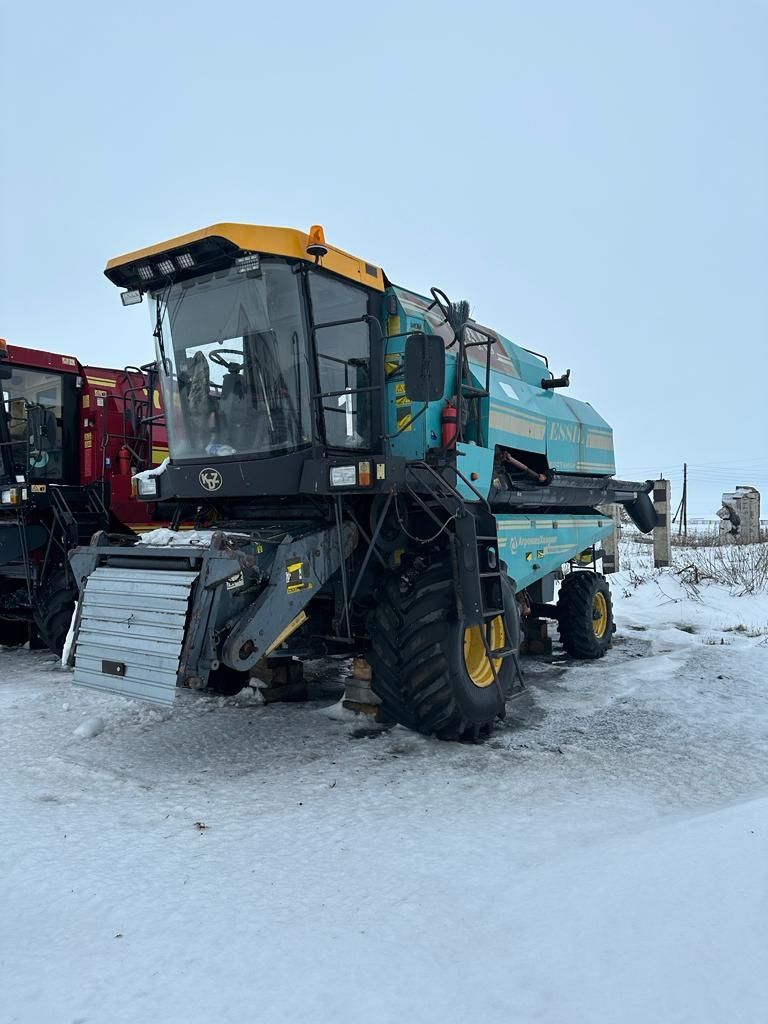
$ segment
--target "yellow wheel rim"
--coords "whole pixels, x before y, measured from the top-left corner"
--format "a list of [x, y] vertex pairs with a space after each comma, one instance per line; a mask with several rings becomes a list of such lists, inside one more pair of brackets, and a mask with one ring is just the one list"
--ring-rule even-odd
[[599, 639], [603, 638], [608, 627], [608, 607], [605, 595], [599, 591], [594, 595], [592, 611], [593, 629], [595, 637]]
[[[494, 683], [494, 669], [498, 675], [503, 659], [493, 659], [493, 667], [487, 655], [485, 646], [483, 642], [483, 626], [475, 625], [465, 629], [464, 633], [463, 650], [465, 667], [473, 684], [480, 688], [484, 688]], [[505, 644], [505, 631], [503, 617], [500, 615], [491, 621], [488, 639], [488, 645], [491, 651], [501, 649]]]

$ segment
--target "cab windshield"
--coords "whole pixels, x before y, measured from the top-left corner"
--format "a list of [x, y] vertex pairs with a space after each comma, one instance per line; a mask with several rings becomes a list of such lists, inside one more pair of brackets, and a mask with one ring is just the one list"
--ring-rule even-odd
[[171, 457], [175, 458], [220, 457], [245, 453], [265, 455], [294, 449], [310, 443], [310, 396], [306, 331], [302, 319], [299, 279], [288, 264], [279, 260], [263, 260], [258, 270], [234, 268], [176, 285], [152, 298], [161, 304], [162, 330], [166, 361], [161, 363]]
[[61, 480], [64, 475], [64, 460], [62, 431], [63, 417], [63, 386], [61, 375], [42, 370], [22, 368], [10, 365], [10, 376], [0, 380], [2, 391], [2, 416], [4, 421], [0, 430], [0, 438], [5, 450], [0, 465], [6, 467], [5, 474], [20, 479], [47, 480]]

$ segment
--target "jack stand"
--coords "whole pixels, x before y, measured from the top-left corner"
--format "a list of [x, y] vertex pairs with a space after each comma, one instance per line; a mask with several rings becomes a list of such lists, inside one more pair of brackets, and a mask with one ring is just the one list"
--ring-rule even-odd
[[345, 687], [345, 692], [342, 704], [344, 708], [376, 718], [381, 704], [380, 698], [373, 691], [371, 687], [371, 668], [365, 658], [354, 658], [352, 677], [348, 678]]
[[309, 699], [308, 688], [303, 676], [303, 664], [298, 661], [289, 660], [282, 662], [268, 664], [262, 659], [251, 671], [251, 676], [255, 684], [262, 683], [257, 687], [265, 703], [284, 702], [303, 702]]
[[527, 655], [541, 655], [548, 656], [552, 654], [552, 642], [548, 633], [548, 624], [546, 620], [530, 617], [523, 621], [523, 638], [520, 648], [520, 653]]

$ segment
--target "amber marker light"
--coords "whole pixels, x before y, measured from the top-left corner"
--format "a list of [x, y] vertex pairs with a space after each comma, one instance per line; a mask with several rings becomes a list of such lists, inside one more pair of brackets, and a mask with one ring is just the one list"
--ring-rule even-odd
[[323, 227], [320, 225], [312, 225], [310, 229], [306, 249], [307, 254], [315, 257], [316, 262], [328, 253], [328, 246], [326, 245]]

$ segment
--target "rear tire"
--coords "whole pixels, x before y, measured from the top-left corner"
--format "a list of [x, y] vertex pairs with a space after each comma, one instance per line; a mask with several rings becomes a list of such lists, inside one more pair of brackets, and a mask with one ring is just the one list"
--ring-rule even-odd
[[44, 588], [38, 599], [34, 614], [39, 636], [47, 648], [61, 656], [71, 623], [75, 608], [77, 593], [68, 575], [62, 571], [54, 574]]
[[597, 659], [603, 656], [611, 645], [614, 628], [612, 604], [609, 586], [603, 575], [590, 571], [575, 571], [566, 576], [561, 586], [557, 607], [559, 612], [558, 627], [561, 642], [568, 655], [581, 659]]
[[[379, 593], [377, 606], [368, 619], [372, 649], [368, 655], [372, 670], [372, 688], [382, 701], [384, 713], [410, 729], [446, 740], [478, 740], [488, 735], [497, 716], [504, 714], [504, 698], [513, 686], [515, 671], [511, 657], [493, 661], [502, 692], [496, 684], [478, 627], [468, 631], [457, 618], [455, 608], [455, 585], [449, 564], [442, 563], [431, 566], [407, 583], [400, 572], [389, 573]], [[491, 622], [488, 636], [491, 649], [519, 645], [519, 615], [512, 585], [503, 577], [505, 613]]]

